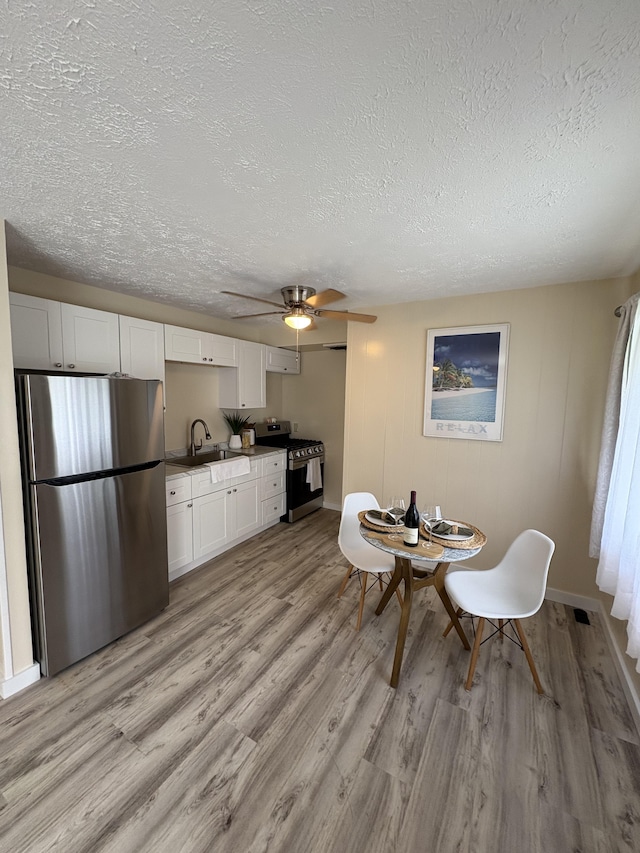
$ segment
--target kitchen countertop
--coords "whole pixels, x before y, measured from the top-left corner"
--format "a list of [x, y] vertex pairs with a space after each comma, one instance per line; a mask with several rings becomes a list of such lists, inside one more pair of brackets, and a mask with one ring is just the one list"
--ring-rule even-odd
[[[233, 456], [246, 456], [250, 458], [255, 457], [273, 455], [279, 453], [286, 453], [285, 448], [278, 448], [256, 445], [246, 450], [228, 450], [229, 458]], [[204, 464], [201, 466], [185, 467], [171, 464], [171, 457], [165, 458], [165, 470], [167, 479], [185, 474], [202, 471]]]

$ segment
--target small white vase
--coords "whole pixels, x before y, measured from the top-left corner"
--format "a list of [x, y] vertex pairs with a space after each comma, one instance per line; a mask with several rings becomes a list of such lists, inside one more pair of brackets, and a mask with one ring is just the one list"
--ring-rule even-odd
[[230, 449], [241, 449], [242, 445], [242, 441], [241, 436], [237, 434], [231, 435], [229, 440], [228, 445]]

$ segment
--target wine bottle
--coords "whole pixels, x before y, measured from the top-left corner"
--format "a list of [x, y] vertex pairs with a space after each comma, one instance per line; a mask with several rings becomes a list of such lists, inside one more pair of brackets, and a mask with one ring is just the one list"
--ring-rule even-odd
[[403, 541], [404, 545], [412, 547], [417, 546], [419, 537], [419, 528], [420, 518], [416, 503], [416, 492], [411, 490], [411, 496], [410, 503], [405, 515], [404, 526], [404, 534]]

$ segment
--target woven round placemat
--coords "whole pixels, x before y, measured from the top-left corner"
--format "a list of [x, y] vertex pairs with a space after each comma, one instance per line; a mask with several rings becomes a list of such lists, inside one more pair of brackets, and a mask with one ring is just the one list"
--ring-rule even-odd
[[400, 533], [404, 532], [404, 525], [399, 525], [391, 528], [389, 525], [377, 525], [366, 518], [366, 513], [372, 510], [366, 510], [358, 513], [358, 517], [361, 524], [368, 529], [378, 532], [389, 534], [390, 533]]
[[[435, 534], [432, 535], [432, 541], [442, 545], [447, 548], [452, 549], [469, 550], [483, 547], [486, 543], [487, 539], [486, 535], [476, 527], [466, 522], [447, 519], [447, 520], [470, 529], [474, 532], [474, 536], [466, 540], [458, 541], [447, 539], [448, 538], [439, 537]], [[429, 533], [422, 521], [419, 529], [421, 535], [424, 539], [429, 539]]]

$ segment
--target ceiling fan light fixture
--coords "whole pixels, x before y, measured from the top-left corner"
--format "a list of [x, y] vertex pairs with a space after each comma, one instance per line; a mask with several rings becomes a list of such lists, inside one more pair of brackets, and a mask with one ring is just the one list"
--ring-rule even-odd
[[308, 327], [312, 322], [312, 318], [305, 313], [303, 309], [297, 308], [293, 308], [290, 312], [283, 315], [283, 320], [291, 329], [302, 330]]

